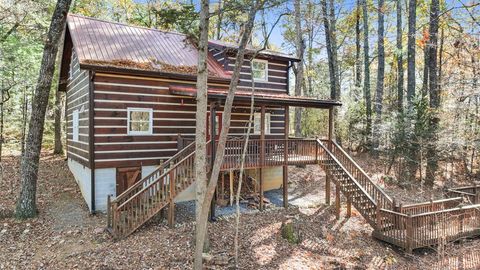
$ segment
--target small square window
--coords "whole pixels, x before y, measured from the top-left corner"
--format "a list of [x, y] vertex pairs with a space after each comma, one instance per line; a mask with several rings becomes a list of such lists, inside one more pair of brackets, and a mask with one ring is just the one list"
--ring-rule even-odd
[[255, 82], [256, 81], [267, 81], [268, 79], [268, 61], [264, 60], [253, 60], [252, 63], [252, 76]]
[[153, 110], [146, 108], [127, 108], [128, 118], [128, 135], [151, 135], [153, 130]]
[[[260, 114], [259, 112], [254, 114], [254, 122], [253, 129], [254, 127], [253, 133], [256, 134], [261, 134], [261, 112]], [[269, 113], [265, 113], [265, 134], [270, 134], [271, 130], [270, 131], [270, 126], [271, 114]]]

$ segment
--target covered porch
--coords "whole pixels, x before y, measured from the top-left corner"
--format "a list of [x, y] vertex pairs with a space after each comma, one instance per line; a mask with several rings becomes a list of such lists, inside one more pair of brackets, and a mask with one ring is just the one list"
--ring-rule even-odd
[[[252, 123], [252, 127], [257, 128], [257, 132], [251, 132], [247, 143], [246, 132], [240, 136], [229, 136], [225, 146], [225, 153], [221, 169], [222, 171], [219, 182], [223, 183], [224, 179], [232, 185], [234, 172], [241, 169], [244, 149], [246, 149], [243, 166], [247, 173], [254, 170], [259, 190], [255, 191], [259, 198], [259, 209], [264, 210], [264, 203], [265, 182], [270, 180], [264, 171], [276, 168], [282, 171], [281, 176], [281, 185], [283, 196], [283, 206], [288, 207], [288, 166], [294, 165], [301, 166], [312, 164], [318, 164], [321, 150], [320, 143], [327, 145], [332, 140], [334, 123], [334, 108], [341, 105], [339, 101], [318, 99], [310, 97], [292, 96], [282, 93], [273, 93], [257, 92], [252, 96], [252, 92], [246, 91], [236, 91], [233, 107], [249, 108], [245, 112], [250, 117], [250, 108], [252, 101], [254, 106], [254, 112], [259, 119], [259, 123]], [[315, 138], [298, 138], [290, 137], [290, 107], [314, 108], [328, 111], [328, 132], [326, 138], [319, 140]], [[226, 90], [209, 89], [208, 93], [209, 107], [209, 117], [208, 134], [218, 134], [220, 129], [218, 126], [222, 119], [216, 119], [217, 112], [221, 110], [221, 104], [225, 103], [227, 95]], [[270, 108], [281, 108], [284, 113], [282, 135], [268, 133], [270, 120], [266, 117]], [[210, 140], [208, 149], [210, 162], [214, 159], [215, 152], [218, 142], [217, 138]], [[175, 94], [182, 95], [188, 94], [192, 95], [194, 90], [182, 87], [176, 88], [171, 86], [170, 91]], [[179, 145], [185, 146], [193, 142], [195, 138], [183, 138]], [[212, 219], [215, 215], [215, 195], [211, 211]]]

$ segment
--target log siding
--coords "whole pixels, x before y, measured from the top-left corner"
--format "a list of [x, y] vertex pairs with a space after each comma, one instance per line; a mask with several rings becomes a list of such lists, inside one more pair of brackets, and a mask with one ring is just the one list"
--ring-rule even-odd
[[[288, 93], [289, 61], [284, 61], [268, 59], [264, 59], [258, 58], [261, 60], [268, 60], [268, 72], [267, 81], [263, 82], [255, 82], [255, 91], [263, 92], [278, 93]], [[239, 89], [248, 91], [252, 89], [252, 75], [251, 71], [250, 60], [246, 59], [243, 63], [240, 75]], [[234, 71], [235, 61], [235, 57], [231, 56], [227, 56], [222, 64], [223, 64], [226, 70], [230, 71]]]
[[[177, 144], [178, 136], [187, 137], [193, 137], [195, 133], [195, 120], [196, 102], [194, 97], [174, 95], [169, 92], [170, 85], [178, 85], [177, 81], [166, 79], [103, 73], [96, 73], [94, 81], [94, 140], [95, 168], [156, 165], [174, 155], [178, 149]], [[153, 135], [127, 135], [127, 110], [129, 108], [153, 108]], [[235, 136], [240, 136], [246, 133], [250, 108], [248, 104], [238, 104], [233, 107], [231, 127], [228, 135]], [[267, 112], [271, 112], [271, 134], [267, 134], [267, 138], [283, 138], [285, 113], [283, 107], [267, 107]], [[221, 112], [224, 108], [220, 105], [217, 111]], [[261, 111], [258, 105], [255, 110]]]
[[[73, 51], [72, 53], [69, 71], [69, 78], [66, 87], [66, 108], [65, 112], [66, 116], [67, 144], [67, 157], [81, 164], [90, 168], [89, 128], [89, 109], [90, 105], [89, 100], [89, 71], [81, 69], [76, 55]], [[79, 112], [78, 116], [79, 122], [78, 141], [73, 141], [73, 114], [77, 109]]]

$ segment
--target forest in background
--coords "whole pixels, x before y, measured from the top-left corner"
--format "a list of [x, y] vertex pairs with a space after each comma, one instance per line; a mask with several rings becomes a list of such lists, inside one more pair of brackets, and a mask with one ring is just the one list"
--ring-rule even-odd
[[[479, 113], [480, 93], [478, 86], [480, 47], [480, 5], [479, 1], [409, 0], [404, 1], [328, 0], [303, 0], [291, 1], [269, 1], [270, 7], [261, 10], [256, 18], [253, 37], [249, 42], [254, 45], [261, 44], [276, 21], [275, 16], [282, 16], [276, 26], [283, 35], [284, 44], [266, 44], [267, 48], [294, 53], [302, 59], [301, 65], [294, 68], [291, 77], [291, 94], [340, 99], [344, 105], [336, 114], [336, 139], [352, 151], [369, 153], [382, 159], [388, 179], [405, 186], [419, 182], [432, 186], [434, 178], [452, 180], [474, 180], [480, 174], [480, 117]], [[56, 1], [14, 1], [3, 1], [0, 5], [0, 131], [2, 144], [8, 153], [22, 153], [33, 92], [35, 88], [45, 36]], [[80, 0], [73, 3], [70, 12], [107, 20], [185, 33], [192, 36], [198, 35], [199, 8], [190, 1], [112, 1]], [[241, 26], [247, 16], [234, 7], [243, 1], [224, 1], [211, 4], [210, 38], [238, 42]], [[62, 93], [51, 91], [46, 120], [44, 147], [52, 151], [61, 128], [64, 98]], [[297, 123], [293, 132], [298, 136], [313, 136], [326, 134], [326, 115], [319, 110], [302, 110], [296, 110], [292, 120]], [[297, 75], [301, 78], [301, 83], [294, 83]], [[56, 81], [51, 88], [56, 89]]]

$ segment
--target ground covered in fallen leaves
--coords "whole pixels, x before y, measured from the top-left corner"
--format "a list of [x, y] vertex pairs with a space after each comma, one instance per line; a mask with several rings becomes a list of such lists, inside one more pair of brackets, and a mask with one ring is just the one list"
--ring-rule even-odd
[[[192, 219], [179, 217], [183, 215], [180, 207], [177, 214], [182, 222], [176, 225], [176, 229], [169, 229], [163, 221], [158, 219], [147, 224], [134, 234], [122, 240], [114, 241], [104, 229], [106, 222], [104, 215], [90, 215], [77, 186], [63, 158], [43, 154], [41, 161], [38, 186], [39, 215], [36, 219], [17, 221], [11, 217], [19, 185], [19, 157], [4, 157], [2, 163], [4, 170], [0, 185], [0, 269], [190, 269], [192, 265], [194, 226]], [[287, 209], [272, 207], [263, 212], [255, 211], [242, 215], [240, 229], [240, 268], [245, 269], [480, 269], [480, 239], [451, 244], [440, 254], [431, 249], [418, 250], [411, 256], [371, 237], [371, 228], [354, 209], [351, 219], [345, 219], [345, 212], [340, 220], [335, 219], [333, 207], [325, 205], [324, 174], [316, 165], [305, 168], [289, 168], [289, 194], [291, 206]], [[234, 216], [226, 216], [209, 225], [211, 250], [206, 267], [210, 269], [230, 269], [233, 265], [233, 254]], [[282, 238], [280, 229], [282, 222], [287, 220], [294, 221], [301, 239], [300, 244], [292, 244]], [[412, 191], [406, 191], [412, 199]], [[387, 192], [396, 189], [387, 187]]]

